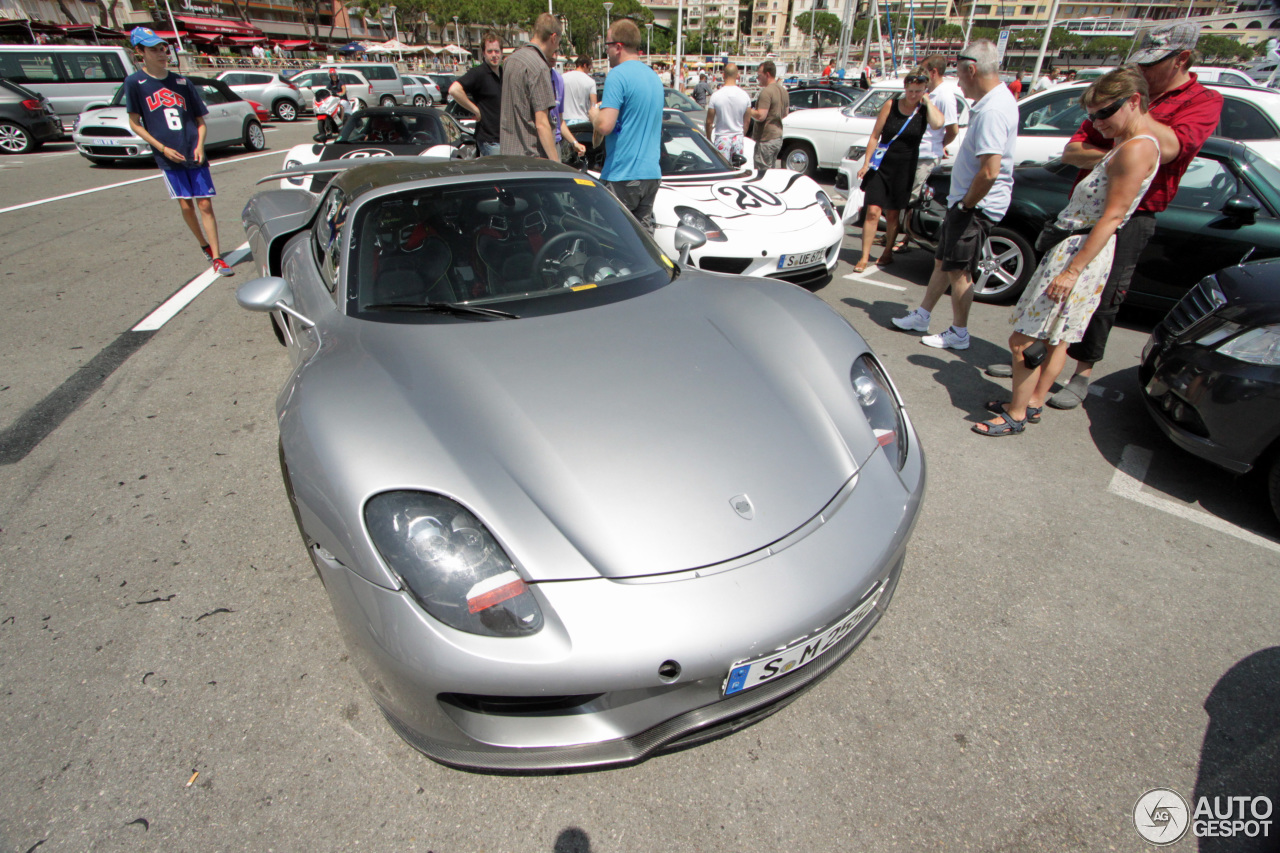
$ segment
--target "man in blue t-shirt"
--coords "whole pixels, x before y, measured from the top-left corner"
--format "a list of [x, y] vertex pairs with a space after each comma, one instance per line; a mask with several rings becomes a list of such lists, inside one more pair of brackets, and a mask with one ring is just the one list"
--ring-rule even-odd
[[197, 87], [185, 78], [168, 71], [169, 49], [167, 43], [147, 27], [135, 27], [129, 38], [143, 66], [143, 70], [130, 75], [124, 82], [125, 103], [132, 131], [152, 146], [170, 196], [179, 202], [184, 219], [218, 274], [229, 277], [235, 273], [220, 255], [216, 222], [211, 199], [216, 194], [204, 150], [206, 130], [204, 117], [208, 112]]
[[640, 34], [637, 26], [629, 19], [622, 19], [609, 26], [606, 51], [612, 69], [607, 77], [601, 104], [590, 111], [596, 147], [604, 139], [607, 155], [600, 179], [652, 234], [654, 228], [653, 204], [660, 181], [661, 131], [664, 102], [663, 86], [655, 72], [639, 59]]

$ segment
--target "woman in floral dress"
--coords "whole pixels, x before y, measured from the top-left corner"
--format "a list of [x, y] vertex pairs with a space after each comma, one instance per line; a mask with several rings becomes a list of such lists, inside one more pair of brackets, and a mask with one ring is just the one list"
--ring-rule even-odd
[[[1013, 333], [1009, 339], [1013, 373], [1012, 402], [990, 401], [986, 408], [997, 416], [972, 428], [976, 433], [991, 436], [1020, 434], [1028, 422], [1038, 423], [1046, 397], [1066, 361], [1067, 345], [1081, 340], [1110, 273], [1117, 230], [1128, 220], [1146, 191], [1160, 164], [1160, 147], [1153, 133], [1156, 123], [1148, 114], [1148, 87], [1137, 66], [1124, 66], [1102, 77], [1086, 90], [1081, 101], [1095, 127], [1104, 137], [1116, 140], [1113, 148], [1074, 189], [1069, 202], [1056, 220], [1056, 226], [1071, 235], [1047, 251], [1012, 314]], [[1037, 339], [1044, 342], [1048, 355], [1038, 367], [1026, 367], [1023, 354]]]

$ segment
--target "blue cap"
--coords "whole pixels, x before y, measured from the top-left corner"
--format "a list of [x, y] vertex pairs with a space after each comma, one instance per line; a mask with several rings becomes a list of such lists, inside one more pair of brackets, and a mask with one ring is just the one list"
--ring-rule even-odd
[[164, 39], [160, 38], [152, 29], [144, 27], [136, 27], [131, 31], [130, 38], [131, 44], [135, 46], [144, 46], [148, 47], [158, 45], [167, 44]]

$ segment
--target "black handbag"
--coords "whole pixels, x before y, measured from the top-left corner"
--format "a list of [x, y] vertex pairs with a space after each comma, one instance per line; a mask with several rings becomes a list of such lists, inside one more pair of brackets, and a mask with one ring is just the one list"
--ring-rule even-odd
[[1073, 229], [1067, 229], [1057, 226], [1056, 220], [1048, 220], [1044, 225], [1034, 244], [1035, 250], [1043, 254], [1048, 252], [1061, 242], [1072, 236], [1088, 234], [1093, 228]]

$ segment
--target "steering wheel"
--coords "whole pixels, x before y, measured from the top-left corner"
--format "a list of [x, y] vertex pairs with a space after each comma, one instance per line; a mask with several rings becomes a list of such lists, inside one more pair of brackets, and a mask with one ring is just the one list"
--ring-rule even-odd
[[533, 261], [532, 267], [536, 274], [546, 280], [546, 273], [543, 269], [543, 264], [552, 257], [553, 248], [571, 241], [582, 240], [587, 242], [589, 253], [597, 255], [600, 251], [600, 244], [596, 238], [584, 231], [578, 230], [572, 230], [563, 232], [547, 241], [536, 254]]
[[673, 173], [681, 173], [697, 167], [698, 163], [698, 157], [693, 152], [685, 151], [678, 155], [673, 165]]

